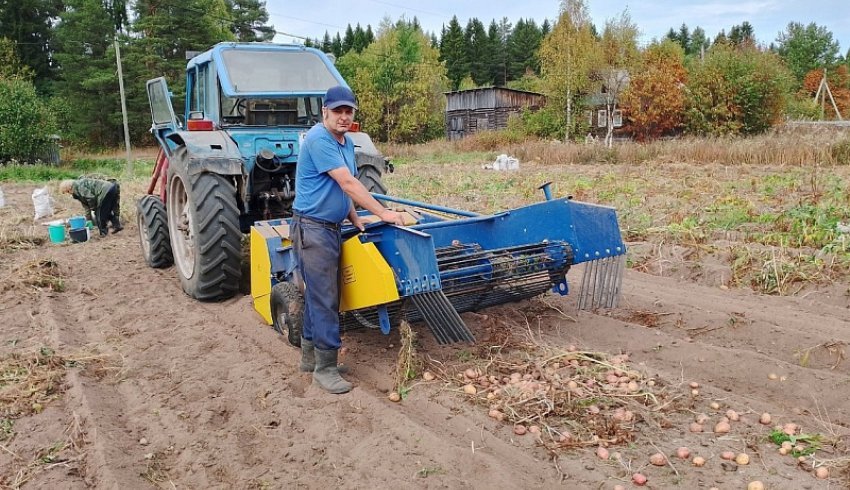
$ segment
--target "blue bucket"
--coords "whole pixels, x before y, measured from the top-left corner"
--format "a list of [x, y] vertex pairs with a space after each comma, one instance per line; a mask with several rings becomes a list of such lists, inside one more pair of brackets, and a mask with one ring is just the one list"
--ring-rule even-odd
[[81, 216], [74, 216], [67, 219], [71, 230], [81, 229], [85, 227], [86, 221], [85, 217]]

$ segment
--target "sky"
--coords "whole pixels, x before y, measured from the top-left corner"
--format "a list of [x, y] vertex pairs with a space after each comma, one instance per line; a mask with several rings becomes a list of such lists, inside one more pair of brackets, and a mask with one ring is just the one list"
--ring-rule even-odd
[[[684, 23], [692, 30], [699, 25], [712, 38], [724, 28], [728, 35], [731, 26], [747, 21], [753, 25], [757, 41], [766, 45], [775, 41], [779, 33], [792, 21], [807, 24], [813, 22], [830, 30], [840, 45], [840, 54], [845, 55], [850, 47], [850, 0], [707, 0], [703, 1], [673, 0], [638, 1], [586, 0], [592, 20], [600, 31], [608, 19], [618, 18], [626, 9], [641, 32], [641, 41], [644, 45], [655, 38], [660, 39], [672, 28], [677, 29]], [[266, 8], [270, 15], [270, 22], [280, 34], [275, 37], [276, 42], [301, 42], [289, 35], [322, 39], [326, 31], [332, 36], [338, 31], [342, 37], [348, 24], [354, 26], [359, 22], [363, 28], [370, 24], [376, 33], [383, 18], [388, 17], [393, 21], [403, 18], [410, 20], [416, 17], [426, 32], [435, 32], [439, 38], [441, 29], [456, 15], [463, 28], [472, 17], [482, 20], [486, 29], [492, 19], [498, 21], [506, 16], [513, 25], [519, 18], [534, 19], [539, 26], [546, 18], [552, 23], [557, 19], [560, 2], [556, 0], [435, 0], [415, 2], [400, 0], [323, 0], [317, 9], [302, 8], [286, 8], [294, 3], [283, 0], [266, 0]]]

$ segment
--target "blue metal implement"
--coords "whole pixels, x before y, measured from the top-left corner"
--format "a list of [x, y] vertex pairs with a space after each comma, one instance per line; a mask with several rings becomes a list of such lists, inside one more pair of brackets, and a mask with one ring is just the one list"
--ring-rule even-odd
[[[534, 297], [549, 290], [564, 295], [569, 291], [566, 275], [572, 265], [587, 263], [579, 301], [581, 308], [614, 307], [619, 296], [626, 249], [621, 237], [615, 209], [566, 199], [555, 199], [547, 192], [545, 201], [491, 215], [485, 215], [382, 195], [375, 195], [377, 199], [413, 207], [418, 223], [405, 227], [372, 222], [363, 234], [350, 226], [343, 228], [343, 235], [357, 236], [361, 243], [373, 243], [393, 272], [399, 299], [393, 303], [349, 312], [341, 312], [341, 324], [345, 327], [364, 325], [389, 332], [391, 320], [400, 316], [412, 321], [424, 320], [441, 343], [475, 340], [457, 313]], [[273, 281], [292, 281], [292, 249], [286, 246], [270, 248]]]

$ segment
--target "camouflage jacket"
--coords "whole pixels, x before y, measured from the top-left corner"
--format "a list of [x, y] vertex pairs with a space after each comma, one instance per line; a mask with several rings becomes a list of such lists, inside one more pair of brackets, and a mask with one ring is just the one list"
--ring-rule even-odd
[[113, 184], [113, 182], [105, 180], [82, 177], [75, 180], [72, 186], [72, 196], [76, 199], [81, 202], [85, 210], [87, 217], [90, 217], [90, 212], [96, 209], [107, 193]]

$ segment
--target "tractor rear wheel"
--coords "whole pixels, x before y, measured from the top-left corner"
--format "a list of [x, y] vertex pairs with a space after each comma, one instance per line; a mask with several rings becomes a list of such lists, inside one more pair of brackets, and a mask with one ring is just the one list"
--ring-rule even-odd
[[228, 177], [211, 173], [188, 175], [184, 165], [172, 164], [168, 171], [167, 214], [174, 260], [183, 290], [192, 297], [205, 302], [230, 298], [238, 292], [241, 278], [241, 237], [235, 183]]
[[283, 335], [286, 335], [289, 343], [296, 347], [300, 347], [302, 334], [304, 306], [304, 301], [303, 296], [296, 284], [288, 282], [282, 282], [273, 286], [270, 299], [271, 307], [271, 312], [274, 330]]
[[358, 170], [357, 178], [366, 188], [370, 193], [386, 194], [387, 189], [384, 183], [383, 185], [381, 172], [375, 167], [371, 165], [362, 165]]
[[143, 257], [148, 265], [153, 268], [165, 268], [174, 263], [168, 229], [168, 220], [165, 206], [159, 196], [153, 195], [145, 195], [137, 202], [137, 220]]

